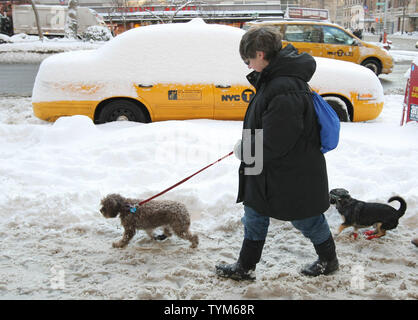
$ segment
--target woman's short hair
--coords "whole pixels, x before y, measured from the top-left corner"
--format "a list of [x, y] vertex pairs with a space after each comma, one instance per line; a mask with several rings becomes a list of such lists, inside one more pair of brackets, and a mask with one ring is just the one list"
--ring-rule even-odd
[[281, 35], [277, 29], [273, 27], [269, 26], [253, 26], [244, 34], [241, 40], [239, 49], [241, 57], [244, 60], [256, 57], [256, 51], [263, 51], [265, 54], [265, 60], [270, 61], [282, 47], [282, 39]]

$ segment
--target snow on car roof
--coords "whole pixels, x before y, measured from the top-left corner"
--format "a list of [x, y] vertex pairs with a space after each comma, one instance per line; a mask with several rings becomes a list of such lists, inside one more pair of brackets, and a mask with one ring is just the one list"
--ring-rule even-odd
[[201, 19], [195, 19], [187, 23], [165, 24], [154, 25], [132, 29], [120, 35], [98, 50], [105, 56], [117, 59], [129, 70], [135, 70], [141, 81], [151, 83], [209, 83], [248, 84], [244, 76], [249, 72], [241, 60], [238, 50], [240, 39], [244, 31], [240, 29], [223, 25], [207, 24]]

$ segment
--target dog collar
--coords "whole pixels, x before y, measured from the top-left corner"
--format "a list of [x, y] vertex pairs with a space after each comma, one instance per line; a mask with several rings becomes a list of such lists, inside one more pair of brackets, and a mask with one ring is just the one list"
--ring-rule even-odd
[[130, 207], [130, 211], [131, 213], [135, 213], [137, 210], [137, 208], [135, 207]]

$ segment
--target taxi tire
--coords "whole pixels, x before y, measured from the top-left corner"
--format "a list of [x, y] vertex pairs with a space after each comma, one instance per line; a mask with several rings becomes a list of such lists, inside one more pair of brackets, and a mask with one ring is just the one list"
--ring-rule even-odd
[[360, 64], [363, 66], [373, 71], [376, 75], [377, 77], [381, 72], [382, 68], [380, 63], [378, 60], [374, 59], [366, 59]]
[[336, 97], [330, 97], [328, 100], [325, 96], [324, 99], [333, 109], [337, 114], [339, 118], [340, 122], [349, 122], [350, 118], [346, 103], [341, 99]]
[[135, 102], [123, 99], [116, 99], [118, 100], [113, 100], [109, 102], [105, 105], [100, 113], [99, 118], [99, 123], [103, 123], [115, 121], [121, 121], [121, 117], [125, 120], [145, 123], [149, 122], [140, 107]]

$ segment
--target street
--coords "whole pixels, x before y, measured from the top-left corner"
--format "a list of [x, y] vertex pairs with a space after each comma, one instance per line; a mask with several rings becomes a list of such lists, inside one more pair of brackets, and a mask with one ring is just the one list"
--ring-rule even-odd
[[405, 72], [410, 68], [412, 62], [404, 62], [396, 63], [392, 73], [384, 75], [384, 74], [380, 75], [379, 78], [383, 87], [385, 94], [404, 94], [405, 90], [406, 83], [406, 79], [404, 76]]
[[33, 86], [37, 72], [39, 68], [39, 64], [0, 64], [0, 95], [11, 96], [31, 96]]

